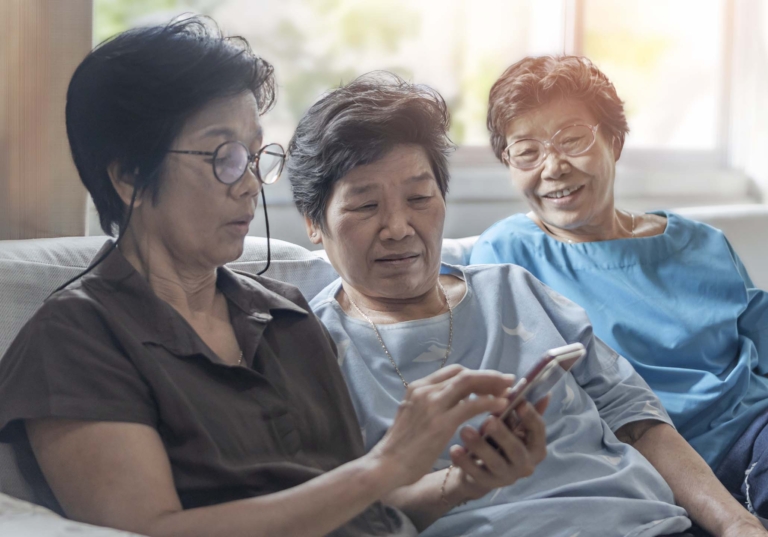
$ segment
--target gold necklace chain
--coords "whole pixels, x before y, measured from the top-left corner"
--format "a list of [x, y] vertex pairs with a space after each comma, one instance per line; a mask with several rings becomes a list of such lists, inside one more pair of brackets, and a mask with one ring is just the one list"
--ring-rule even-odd
[[[387, 348], [376, 325], [357, 305], [352, 299], [348, 292], [347, 298], [356, 311], [367, 321], [374, 331], [383, 350], [406, 389], [408, 388], [408, 383], [405, 379]], [[448, 298], [447, 293], [442, 284], [438, 278], [437, 286], [442, 293], [447, 305], [449, 313], [449, 332], [448, 345], [443, 359], [440, 365], [439, 369], [445, 365], [451, 352], [453, 333], [453, 308]]]
[[[630, 215], [631, 219], [631, 223], [630, 238], [635, 238], [635, 214], [624, 210], [621, 210], [625, 213]], [[551, 237], [557, 237], [541, 218], [540, 220], [542, 225]], [[574, 244], [573, 239], [564, 239], [569, 244]]]

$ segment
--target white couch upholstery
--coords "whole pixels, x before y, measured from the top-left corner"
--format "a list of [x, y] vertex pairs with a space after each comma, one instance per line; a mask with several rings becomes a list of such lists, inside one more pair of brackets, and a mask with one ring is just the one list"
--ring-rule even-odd
[[[48, 295], [58, 286], [84, 269], [105, 241], [104, 236], [18, 241], [0, 241], [0, 357], [4, 354], [15, 335]], [[84, 535], [127, 535], [123, 533], [70, 522], [44, 509], [35, 508], [12, 497], [44, 504], [46, 499], [38, 495], [34, 482], [43, 478], [30, 472], [31, 461], [19, 460], [8, 445], [0, 444], [0, 536], [32, 535], [46, 537], [69, 535], [75, 530]], [[710, 224], [723, 230], [741, 257], [756, 284], [762, 288], [768, 288], [768, 205], [751, 206], [705, 207], [681, 209], [678, 213]], [[272, 241], [272, 265], [265, 275], [297, 285], [309, 300], [338, 276], [320, 252], [311, 252], [301, 247], [281, 241]], [[249, 237], [242, 257], [229, 266], [249, 272], [257, 272], [263, 268], [266, 255], [265, 239]], [[443, 247], [443, 260], [453, 264], [465, 264], [476, 236], [462, 239], [445, 239]]]

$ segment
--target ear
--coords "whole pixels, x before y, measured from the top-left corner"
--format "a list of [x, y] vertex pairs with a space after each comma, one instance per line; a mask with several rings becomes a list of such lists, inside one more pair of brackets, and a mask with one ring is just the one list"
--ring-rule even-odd
[[313, 244], [322, 244], [323, 235], [321, 230], [319, 226], [312, 222], [310, 218], [305, 215], [304, 218], [305, 225], [307, 232], [308, 237]]
[[615, 162], [616, 161], [618, 161], [621, 155], [622, 149], [622, 145], [618, 137], [613, 135], [612, 140], [613, 140], [612, 145], [613, 153]]
[[[132, 172], [128, 173], [123, 170], [118, 161], [114, 161], [107, 166], [107, 171], [113, 186], [123, 202], [126, 206], [130, 205], [134, 192], [136, 177], [138, 174], [138, 168]], [[134, 202], [134, 208], [138, 208], [141, 204], [142, 196], [137, 196]]]

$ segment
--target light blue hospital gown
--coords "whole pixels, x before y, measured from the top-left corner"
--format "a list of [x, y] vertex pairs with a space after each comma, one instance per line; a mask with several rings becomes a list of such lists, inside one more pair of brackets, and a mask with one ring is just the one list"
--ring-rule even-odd
[[599, 337], [629, 360], [659, 397], [680, 433], [715, 470], [733, 444], [755, 419], [768, 409], [768, 292], [756, 288], [743, 265], [720, 230], [661, 210], [668, 222], [664, 233], [653, 237], [570, 244], [548, 237], [527, 215], [517, 214], [498, 222], [481, 235], [472, 252], [471, 263], [515, 263], [531, 271], [541, 281], [585, 308]]
[[[663, 479], [637, 450], [617, 440], [613, 432], [627, 423], [648, 418], [671, 423], [659, 400], [626, 361], [595, 337], [584, 310], [542, 284], [521, 267], [507, 265], [458, 268], [444, 265], [443, 270], [467, 281], [467, 294], [455, 307], [453, 349], [448, 361], [473, 369], [491, 369], [522, 376], [547, 349], [581, 341], [588, 353], [554, 389], [550, 405], [544, 415], [547, 426], [548, 455], [531, 476], [450, 511], [425, 531], [424, 536], [477, 536], [586, 537], [655, 536], [683, 531], [691, 526], [684, 509], [674, 505], [673, 494]], [[369, 324], [346, 315], [334, 298], [342, 284], [339, 279], [320, 292], [311, 303], [338, 346], [339, 361], [348, 384], [368, 451], [381, 439], [392, 422], [405, 390]], [[446, 350], [449, 322], [448, 313], [432, 318], [379, 326], [381, 335], [406, 380], [413, 381], [437, 370]], [[446, 468], [450, 463], [447, 446], [434, 470]], [[477, 417], [469, 423], [477, 427], [484, 417]], [[448, 445], [462, 442], [456, 435]]]

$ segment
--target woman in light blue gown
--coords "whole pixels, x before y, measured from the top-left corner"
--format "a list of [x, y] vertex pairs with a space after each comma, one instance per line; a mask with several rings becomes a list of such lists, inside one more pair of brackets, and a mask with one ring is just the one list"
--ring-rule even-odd
[[660, 398], [675, 425], [737, 499], [752, 512], [768, 518], [768, 293], [756, 288], [725, 236], [718, 230], [665, 211], [640, 214], [620, 209], [614, 203], [615, 162], [619, 159], [628, 129], [622, 104], [609, 80], [588, 59], [573, 57], [526, 58], [508, 68], [491, 90], [488, 117], [492, 145], [497, 157], [508, 166], [512, 181], [528, 202], [531, 212], [507, 217], [484, 232], [472, 251], [471, 264], [514, 263], [526, 268], [547, 285], [585, 308], [599, 337], [627, 358]]

